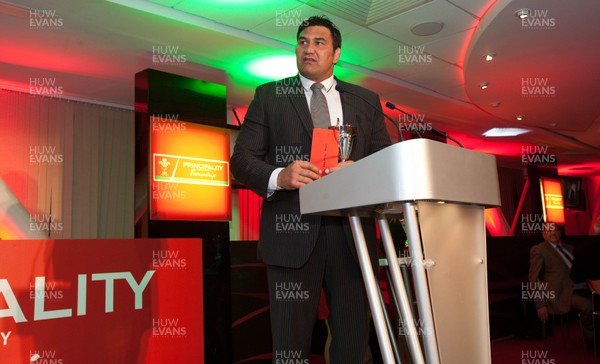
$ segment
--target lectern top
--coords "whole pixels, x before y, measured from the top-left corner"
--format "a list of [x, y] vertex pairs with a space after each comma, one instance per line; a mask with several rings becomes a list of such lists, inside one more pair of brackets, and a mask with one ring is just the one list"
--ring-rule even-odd
[[428, 200], [467, 204], [480, 205], [485, 207], [500, 206], [500, 199], [497, 170], [495, 156], [449, 145], [427, 139], [415, 139], [394, 144], [329, 175], [302, 187], [300, 191], [301, 214], [346, 215], [348, 210], [352, 209], [372, 211], [376, 208], [392, 211], [397, 202]]

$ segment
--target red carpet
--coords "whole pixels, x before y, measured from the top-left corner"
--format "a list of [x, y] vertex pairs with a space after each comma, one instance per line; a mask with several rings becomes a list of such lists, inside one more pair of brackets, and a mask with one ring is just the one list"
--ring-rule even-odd
[[600, 358], [594, 360], [594, 354], [592, 349], [586, 350], [581, 332], [577, 322], [568, 322], [556, 327], [552, 336], [544, 339], [522, 339], [510, 338], [493, 341], [491, 346], [492, 350], [492, 364], [600, 364]]

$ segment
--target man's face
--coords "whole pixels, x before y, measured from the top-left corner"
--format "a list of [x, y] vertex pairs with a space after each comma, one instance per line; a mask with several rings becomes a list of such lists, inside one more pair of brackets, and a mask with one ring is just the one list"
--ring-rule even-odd
[[561, 233], [560, 235], [560, 230], [556, 229], [554, 230], [547, 230], [542, 233], [545, 240], [552, 244], [558, 244], [560, 241]]
[[340, 48], [333, 50], [333, 39], [330, 30], [323, 26], [309, 26], [300, 33], [296, 49], [297, 66], [301, 74], [305, 77], [315, 82], [320, 82], [326, 79], [332, 75], [334, 65], [339, 60], [340, 54]]

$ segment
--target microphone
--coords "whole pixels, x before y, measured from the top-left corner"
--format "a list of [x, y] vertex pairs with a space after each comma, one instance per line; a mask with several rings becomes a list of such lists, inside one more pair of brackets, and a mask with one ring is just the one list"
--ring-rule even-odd
[[357, 97], [363, 101], [375, 110], [380, 113], [394, 125], [398, 131], [398, 133], [400, 141], [404, 141], [404, 137], [403, 137], [399, 123], [384, 113], [383, 111], [372, 104], [363, 97], [353, 92], [349, 91], [344, 87], [338, 83], [335, 88], [340, 94], [343, 93], [347, 93], [356, 97]]
[[236, 119], [238, 126], [242, 127], [241, 126], [242, 124], [238, 115], [235, 109], [236, 108], [232, 108], [232, 111]]
[[[431, 128], [431, 129], [443, 137], [449, 139], [454, 142], [459, 146], [464, 149], [464, 146], [458, 141], [454, 138], [445, 133], [442, 132], [432, 127]], [[385, 105], [388, 108], [392, 110], [397, 110], [406, 115], [412, 116], [411, 115], [403, 110], [398, 108], [392, 103], [388, 101]], [[413, 118], [419, 123], [424, 124], [421, 120], [418, 120], [417, 118]]]

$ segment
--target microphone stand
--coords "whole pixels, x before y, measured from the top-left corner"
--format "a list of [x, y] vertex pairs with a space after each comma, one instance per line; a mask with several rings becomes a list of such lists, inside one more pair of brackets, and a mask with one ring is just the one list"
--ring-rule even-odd
[[[444, 133], [435, 128], [431, 127], [431, 129], [443, 137], [449, 139], [454, 142], [459, 146], [464, 149], [464, 146], [458, 141], [454, 138], [450, 136], [446, 133]], [[385, 105], [386, 105], [386, 107], [392, 110], [397, 110], [406, 115], [413, 116], [403, 110], [398, 108], [392, 103], [388, 101]], [[415, 119], [413, 119], [419, 123], [424, 125], [424, 124], [421, 120]], [[421, 137], [422, 137], [420, 133], [416, 131], [420, 138]]]

